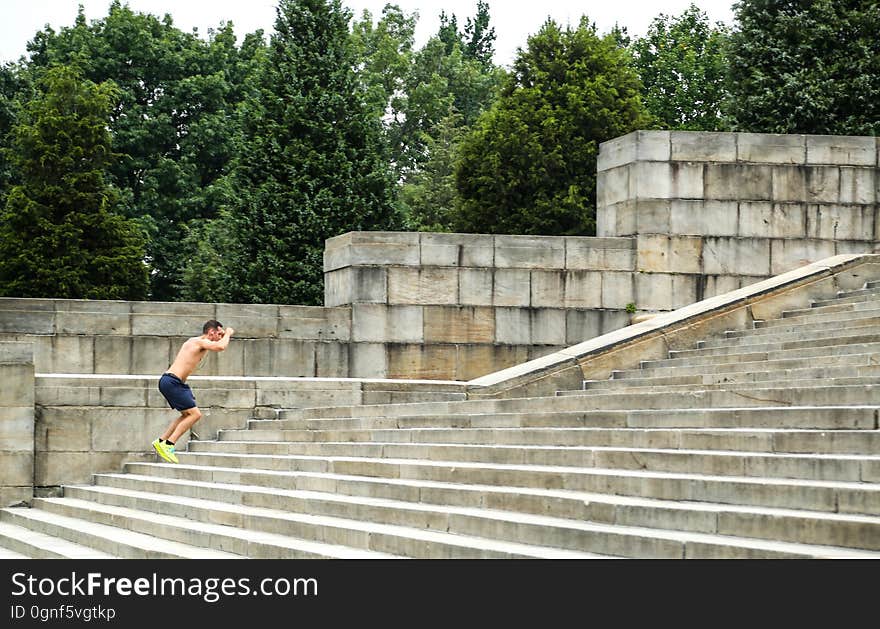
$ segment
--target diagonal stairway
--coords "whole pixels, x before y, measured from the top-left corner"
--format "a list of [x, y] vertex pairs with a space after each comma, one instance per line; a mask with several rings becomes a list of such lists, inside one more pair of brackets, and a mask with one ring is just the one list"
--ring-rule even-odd
[[223, 430], [216, 441], [191, 441], [178, 464], [128, 463], [123, 473], [95, 474], [92, 485], [66, 486], [62, 498], [34, 498], [32, 508], [0, 509], [0, 546], [13, 557], [154, 557], [687, 558], [880, 558], [880, 282], [868, 282], [863, 288], [742, 330], [730, 331], [661, 360], [643, 362], [640, 369], [615, 371], [609, 380], [584, 382], [584, 389], [544, 397], [257, 411], [244, 430]]

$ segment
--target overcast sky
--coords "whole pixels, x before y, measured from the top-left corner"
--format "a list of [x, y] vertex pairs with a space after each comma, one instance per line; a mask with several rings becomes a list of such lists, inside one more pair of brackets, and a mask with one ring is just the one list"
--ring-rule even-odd
[[[515, 0], [488, 0], [492, 25], [496, 33], [496, 64], [508, 65], [512, 62], [517, 47], [524, 47], [528, 36], [538, 30], [548, 16], [560, 23], [576, 25], [583, 14], [595, 21], [601, 33], [607, 32], [616, 23], [628, 28], [630, 35], [643, 35], [654, 17], [661, 13], [677, 16], [687, 8], [692, 0], [654, 0], [646, 2], [631, 0], [542, 0], [522, 2]], [[132, 9], [161, 16], [169, 12], [180, 29], [189, 30], [196, 26], [203, 37], [209, 28], [217, 26], [222, 21], [232, 21], [239, 39], [246, 33], [262, 27], [267, 34], [272, 31], [277, 0], [127, 0]], [[26, 42], [47, 23], [56, 29], [73, 24], [78, 4], [83, 4], [88, 21], [106, 16], [110, 0], [0, 0], [2, 11], [0, 22], [0, 61], [13, 60], [24, 54]], [[417, 11], [420, 17], [416, 32], [416, 45], [420, 46], [437, 31], [441, 9], [456, 16], [462, 30], [467, 17], [474, 17], [477, 0], [399, 0], [395, 3], [408, 13]], [[732, 24], [732, 0], [694, 0], [695, 4], [708, 14], [710, 20]], [[343, 0], [343, 4], [348, 6], [358, 17], [365, 8], [378, 17], [388, 0]]]

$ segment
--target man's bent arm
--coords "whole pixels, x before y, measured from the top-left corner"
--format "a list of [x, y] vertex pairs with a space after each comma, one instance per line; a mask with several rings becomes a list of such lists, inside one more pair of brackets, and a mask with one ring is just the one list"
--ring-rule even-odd
[[201, 339], [199, 342], [199, 346], [204, 349], [212, 351], [224, 351], [228, 345], [231, 337], [234, 332], [234, 328], [228, 327], [224, 331], [224, 336], [218, 341], [210, 341], [206, 339]]

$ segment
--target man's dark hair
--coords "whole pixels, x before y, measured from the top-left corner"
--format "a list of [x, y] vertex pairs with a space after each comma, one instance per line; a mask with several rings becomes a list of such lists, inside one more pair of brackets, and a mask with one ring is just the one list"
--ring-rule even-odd
[[213, 320], [208, 320], [203, 326], [203, 334], [207, 334], [209, 330], [216, 329], [223, 327], [219, 321]]

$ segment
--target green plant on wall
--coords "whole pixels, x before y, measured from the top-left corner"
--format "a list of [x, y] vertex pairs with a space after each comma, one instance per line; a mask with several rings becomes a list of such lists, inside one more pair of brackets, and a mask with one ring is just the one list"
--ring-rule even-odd
[[636, 311], [636, 305], [632, 302], [631, 302], [626, 305], [625, 310], [626, 312], [630, 314], [634, 314]]

